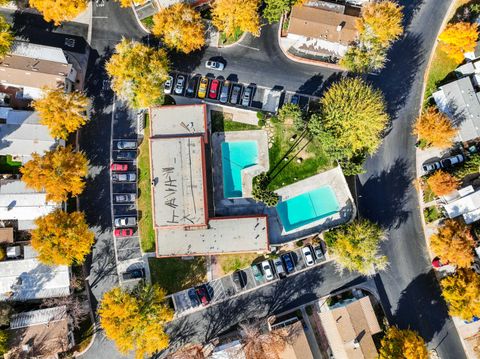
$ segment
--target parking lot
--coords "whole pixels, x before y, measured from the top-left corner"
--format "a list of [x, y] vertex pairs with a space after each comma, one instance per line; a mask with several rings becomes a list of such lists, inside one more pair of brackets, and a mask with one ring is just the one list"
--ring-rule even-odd
[[[233, 274], [218, 278], [203, 284], [207, 291], [209, 296], [209, 301], [204, 305], [210, 305], [215, 303], [256, 288], [260, 286], [269, 284], [281, 279], [277, 271], [273, 271], [273, 280], [267, 280], [263, 272], [255, 277], [252, 267], [248, 267], [241, 270], [243, 273], [244, 282], [242, 288], [235, 284]], [[202, 286], [198, 286], [180, 292], [174, 293], [172, 297], [174, 303], [176, 315], [178, 316], [202, 307], [201, 301], [194, 290]], [[324, 255], [314, 256], [314, 264], [308, 268], [305, 259], [302, 253], [302, 248], [297, 248], [290, 252], [294, 265], [294, 269], [288, 276], [294, 275], [298, 272], [322, 264], [326, 259]], [[272, 259], [269, 265], [273, 267]]]
[[[166, 93], [176, 96], [181, 96], [193, 98], [198, 98], [210, 102], [235, 107], [249, 109], [257, 111], [261, 110], [274, 113], [285, 103], [297, 103], [302, 109], [307, 110], [311, 101], [319, 100], [317, 97], [283, 91], [283, 87], [279, 86], [272, 89], [251, 83], [244, 83], [238, 82], [236, 76], [232, 75], [225, 76], [221, 75], [216, 76], [212, 73], [205, 76], [208, 81], [206, 85], [200, 85], [202, 76], [198, 74], [192, 74], [177, 72], [169, 73], [172, 78], [171, 85], [167, 86]], [[246, 92], [251, 93], [245, 96]]]

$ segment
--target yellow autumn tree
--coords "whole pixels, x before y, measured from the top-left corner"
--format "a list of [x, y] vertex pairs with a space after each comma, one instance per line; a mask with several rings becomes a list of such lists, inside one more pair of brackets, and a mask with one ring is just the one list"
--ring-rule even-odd
[[448, 24], [443, 32], [439, 36], [440, 47], [448, 56], [459, 64], [463, 62], [465, 53], [474, 51], [479, 34], [477, 23], [459, 22], [452, 24], [453, 23]]
[[119, 288], [114, 288], [106, 293], [103, 298], [98, 311], [100, 318], [100, 324], [108, 338], [114, 341], [119, 351], [124, 354], [135, 351], [135, 358], [139, 359], [143, 358], [168, 347], [169, 341], [168, 335], [164, 331], [164, 325], [173, 318], [173, 312], [166, 303], [165, 298], [165, 291], [157, 286], [141, 285], [130, 291]]
[[260, 32], [260, 21], [258, 12], [259, 2], [258, 0], [215, 0], [212, 7], [212, 21], [214, 26], [219, 30], [225, 33], [226, 37], [232, 37], [237, 31], [248, 32], [255, 36], [259, 36]]
[[413, 134], [418, 136], [420, 139], [425, 141], [427, 145], [439, 148], [449, 148], [453, 144], [453, 140], [459, 129], [454, 128], [452, 123], [448, 117], [433, 107], [428, 107], [417, 119], [414, 125]]
[[94, 241], [94, 233], [88, 228], [83, 212], [76, 212], [68, 213], [59, 209], [45, 216], [35, 219], [36, 228], [32, 231], [31, 243], [33, 247], [39, 254], [39, 260], [43, 263], [49, 265], [66, 265], [81, 264], [89, 253]]
[[177, 50], [187, 54], [201, 48], [205, 45], [205, 40], [204, 35], [205, 29], [199, 12], [195, 11], [192, 7], [184, 3], [177, 3], [165, 8], [153, 16], [153, 24], [152, 33], [162, 38], [166, 46]]
[[131, 0], [114, 0], [120, 4], [120, 6], [124, 8], [129, 7], [131, 6], [132, 2]]
[[10, 51], [12, 44], [14, 40], [14, 36], [11, 30], [11, 26], [10, 25], [3, 16], [0, 15], [0, 59], [3, 59], [8, 52]]
[[415, 331], [407, 329], [403, 330], [393, 326], [388, 328], [381, 342], [381, 346], [379, 352], [379, 359], [392, 359], [396, 358], [411, 359], [426, 359], [429, 357], [427, 348], [424, 340]]
[[440, 283], [442, 288], [442, 295], [449, 306], [449, 311], [450, 315], [459, 317], [464, 320], [469, 321], [473, 319], [473, 317], [480, 317], [480, 276], [471, 269], [461, 268], [456, 271], [453, 275], [443, 278]]
[[440, 258], [443, 263], [449, 263], [463, 268], [470, 267], [474, 257], [473, 249], [475, 245], [473, 237], [469, 227], [462, 223], [452, 219], [447, 219], [438, 230], [439, 231], [430, 237], [430, 246], [432, 251]]
[[29, 5], [39, 11], [47, 22], [53, 21], [55, 25], [60, 25], [61, 22], [71, 20], [77, 16], [82, 12], [86, 10], [87, 6], [87, 0], [29, 0]]
[[438, 170], [432, 175], [427, 179], [427, 183], [430, 188], [435, 195], [440, 196], [446, 195], [450, 193], [458, 188], [460, 183], [459, 180], [450, 174], [441, 170]]
[[67, 93], [62, 89], [44, 89], [43, 97], [33, 102], [34, 109], [39, 113], [40, 123], [48, 127], [52, 137], [66, 140], [69, 134], [77, 130], [87, 122], [88, 118], [86, 111], [89, 105], [89, 101], [85, 94], [77, 91]]
[[109, 75], [112, 79], [112, 88], [121, 99], [127, 101], [132, 108], [146, 108], [163, 103], [163, 86], [168, 77], [168, 61], [165, 51], [144, 45], [138, 42], [123, 39], [120, 43], [116, 45], [116, 52], [106, 65], [106, 69]]
[[36, 153], [32, 153], [32, 159], [25, 164], [20, 170], [22, 176], [22, 180], [28, 187], [38, 191], [45, 190], [48, 201], [61, 202], [67, 200], [69, 195], [76, 196], [82, 193], [85, 185], [83, 178], [88, 174], [88, 162], [84, 154], [80, 152], [74, 152], [71, 146], [57, 148], [47, 152], [42, 156]]
[[377, 42], [380, 44], [385, 46], [396, 40], [402, 35], [403, 31], [402, 21], [403, 19], [402, 7], [393, 1], [383, 0], [384, 1], [372, 2], [367, 2], [362, 8], [362, 15], [357, 21], [356, 26], [363, 41]]

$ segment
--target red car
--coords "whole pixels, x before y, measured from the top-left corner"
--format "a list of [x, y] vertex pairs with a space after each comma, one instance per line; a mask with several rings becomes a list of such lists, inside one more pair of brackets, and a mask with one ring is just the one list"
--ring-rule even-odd
[[215, 79], [211, 81], [210, 89], [209, 92], [208, 97], [212, 99], [216, 99], [218, 95], [219, 91], [219, 89], [220, 81]]
[[114, 171], [122, 171], [120, 172], [128, 171], [128, 164], [118, 163], [112, 163], [111, 166], [111, 170]]
[[203, 285], [195, 288], [195, 291], [199, 299], [203, 306], [205, 306], [210, 302], [209, 295], [205, 286]]
[[114, 234], [117, 237], [125, 237], [132, 236], [133, 234], [133, 229], [129, 228], [124, 228], [122, 229], [115, 229]]

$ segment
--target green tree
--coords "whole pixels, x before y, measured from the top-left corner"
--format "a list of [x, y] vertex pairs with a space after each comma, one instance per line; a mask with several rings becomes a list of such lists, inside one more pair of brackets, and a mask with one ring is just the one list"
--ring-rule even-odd
[[381, 46], [375, 45], [367, 47], [366, 45], [357, 44], [349, 46], [349, 47], [345, 55], [340, 60], [339, 64], [344, 67], [349, 71], [356, 73], [368, 73], [372, 71], [376, 71], [381, 69], [385, 66], [386, 60], [386, 49]]
[[253, 178], [252, 192], [252, 196], [255, 201], [259, 202], [263, 202], [266, 206], [271, 207], [276, 206], [279, 200], [278, 195], [272, 191], [267, 188], [270, 180], [267, 173], [263, 173]]
[[9, 325], [11, 315], [13, 314], [13, 309], [10, 303], [6, 302], [0, 302], [0, 327]]
[[168, 61], [165, 51], [144, 45], [138, 42], [123, 39], [120, 43], [116, 45], [116, 52], [106, 65], [107, 72], [112, 79], [112, 88], [121, 99], [127, 101], [132, 108], [146, 108], [163, 103], [163, 86], [168, 77]]
[[140, 285], [131, 290], [125, 290], [118, 287], [112, 289], [106, 293], [103, 298], [98, 311], [100, 318], [100, 324], [104, 330], [107, 337], [115, 342], [116, 346], [122, 354], [126, 354], [133, 350], [137, 359], [143, 358], [168, 347], [169, 341], [168, 335], [164, 332], [164, 325], [173, 318], [173, 313], [165, 301], [165, 291], [157, 286], [145, 285]]
[[459, 180], [463, 180], [464, 177], [471, 175], [480, 173], [480, 153], [476, 153], [472, 155], [471, 155], [469, 159], [460, 166], [455, 168], [453, 171], [453, 175]]
[[281, 16], [285, 13], [290, 10], [293, 4], [294, 5], [296, 1], [292, 0], [265, 0], [265, 7], [263, 11], [263, 16], [270, 24], [278, 22]]
[[8, 343], [9, 335], [8, 337], [8, 332], [4, 330], [0, 330], [0, 355], [2, 355], [8, 352], [9, 350]]
[[94, 233], [88, 228], [83, 212], [76, 212], [68, 213], [59, 209], [44, 216], [37, 218], [35, 222], [36, 227], [32, 232], [31, 245], [39, 254], [39, 260], [43, 263], [49, 265], [66, 265], [81, 264], [89, 253], [94, 242]]
[[460, 268], [452, 275], [443, 278], [440, 283], [442, 288], [442, 294], [449, 306], [449, 311], [450, 315], [459, 317], [464, 320], [469, 321], [473, 319], [473, 317], [480, 317], [480, 276], [471, 269]]
[[311, 116], [309, 127], [312, 132], [327, 142], [326, 151], [338, 159], [345, 158], [349, 159], [364, 153], [371, 154], [375, 152], [381, 143], [381, 136], [389, 120], [386, 110], [386, 105], [382, 93], [369, 85], [359, 78], [344, 78], [330, 87], [326, 92], [321, 100], [321, 116]]
[[342, 267], [352, 271], [355, 270], [365, 275], [371, 275], [374, 264], [379, 269], [384, 269], [387, 264], [387, 258], [379, 254], [380, 244], [385, 238], [385, 233], [378, 225], [367, 220], [355, 220], [349, 224], [341, 226], [329, 231], [324, 234], [325, 241], [330, 252], [335, 258], [338, 264]]
[[381, 347], [379, 351], [379, 359], [426, 359], [429, 357], [427, 348], [424, 340], [415, 331], [407, 329], [405, 330], [398, 329], [397, 327], [391, 326], [386, 332], [381, 341]]

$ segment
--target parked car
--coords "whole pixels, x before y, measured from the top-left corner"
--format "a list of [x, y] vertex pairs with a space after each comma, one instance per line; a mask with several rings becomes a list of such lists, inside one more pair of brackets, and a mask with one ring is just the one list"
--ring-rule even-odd
[[233, 86], [232, 91], [230, 97], [230, 103], [233, 104], [237, 104], [239, 100], [242, 87], [242, 86], [237, 84]]
[[117, 237], [125, 237], [132, 236], [134, 231], [130, 228], [127, 228], [123, 229], [115, 229], [114, 234]]
[[216, 79], [215, 79], [211, 81], [210, 88], [209, 92], [208, 97], [212, 99], [216, 99], [217, 98], [220, 84], [220, 81]]
[[114, 201], [117, 203], [130, 203], [135, 201], [135, 194], [131, 193], [133, 194], [118, 194], [114, 195]]
[[137, 224], [137, 220], [136, 217], [118, 217], [114, 219], [114, 226], [117, 227], [129, 227], [134, 226]]
[[112, 163], [110, 168], [111, 168], [112, 172], [113, 171], [123, 172], [128, 171], [129, 167], [128, 164], [118, 163]]
[[127, 150], [136, 149], [137, 147], [137, 143], [136, 141], [126, 140], [121, 140], [116, 143], [117, 145], [117, 149], [123, 150]]
[[189, 97], [194, 97], [197, 85], [198, 80], [198, 76], [194, 76], [189, 80], [186, 91], [186, 96]]
[[425, 172], [428, 173], [434, 171], [443, 167], [440, 161], [434, 161], [436, 162], [432, 162], [424, 164], [423, 165], [422, 167]]
[[225, 66], [222, 62], [216, 61], [207, 60], [205, 64], [205, 67], [209, 69], [220, 71], [224, 70]]
[[112, 176], [112, 180], [116, 182], [135, 182], [137, 178], [136, 173], [132, 172], [127, 172], [129, 173], [113, 173]]
[[200, 81], [200, 84], [198, 89], [197, 96], [200, 98], [205, 98], [207, 92], [208, 82], [208, 78], [204, 77], [202, 77]]
[[312, 266], [314, 263], [313, 255], [312, 254], [311, 248], [310, 246], [306, 246], [302, 248], [302, 252], [307, 266]]
[[164, 87], [164, 93], [167, 94], [171, 94], [172, 89], [174, 80], [172, 76], [169, 76], [165, 82]]
[[232, 279], [238, 291], [245, 287], [247, 280], [246, 273], [242, 270], [236, 270], [232, 275]]
[[175, 87], [174, 92], [175, 94], [180, 95], [182, 94], [185, 86], [185, 76], [181, 75], [180, 74], [177, 78]]
[[444, 266], [449, 264], [449, 262], [448, 261], [444, 262], [441, 261], [439, 257], [435, 257], [432, 261], [432, 266], [435, 268], [440, 268]]
[[116, 153], [116, 160], [133, 160], [136, 158], [137, 154], [135, 151], [121, 151]]
[[198, 297], [194, 288], [192, 288], [188, 290], [188, 295], [190, 299], [191, 303], [193, 307], [199, 306], [201, 303]]
[[250, 86], [246, 88], [243, 94], [241, 102], [241, 105], [245, 107], [249, 107], [251, 103], [253, 92], [253, 87]]
[[447, 168], [452, 167], [457, 164], [462, 163], [464, 160], [464, 156], [461, 154], [456, 154], [458, 155], [447, 157], [449, 158], [442, 159], [440, 162], [443, 168]]
[[295, 105], [299, 105], [300, 99], [299, 95], [296, 95], [296, 94], [292, 96], [290, 102], [291, 104]]
[[324, 255], [321, 245], [317, 245], [314, 249], [315, 256], [318, 260], [323, 259], [324, 259]]
[[219, 101], [222, 103], [226, 103], [228, 100], [229, 91], [230, 87], [230, 83], [229, 81], [225, 81], [222, 86], [220, 93], [220, 96]]
[[256, 264], [255, 264], [251, 266], [252, 272], [252, 273], [254, 277], [257, 281], [261, 281], [263, 278], [263, 274], [261, 268]]
[[282, 258], [278, 258], [273, 261], [275, 270], [277, 274], [280, 278], [282, 278], [286, 277], [286, 275], [282, 260], [280, 259]]
[[272, 268], [269, 260], [264, 260], [266, 261], [261, 262], [261, 267], [265, 275], [265, 278], [269, 281], [273, 279], [274, 278]]
[[205, 285], [200, 285], [202, 286], [195, 287], [195, 292], [197, 295], [202, 305], [206, 306], [210, 301], [210, 297], [208, 293], [207, 289]]
[[122, 273], [123, 280], [127, 280], [143, 278], [145, 277], [145, 272], [143, 268], [137, 268], [139, 269], [135, 269], [129, 270], [126, 272]]
[[281, 256], [281, 257], [285, 266], [285, 267], [287, 274], [293, 272], [294, 268], [294, 264], [293, 259], [291, 253], [286, 253]]

